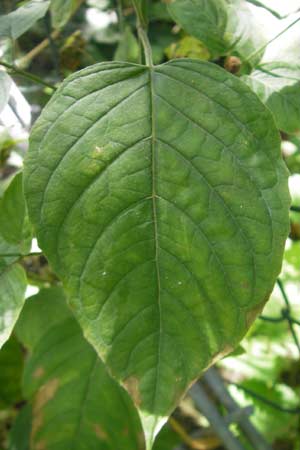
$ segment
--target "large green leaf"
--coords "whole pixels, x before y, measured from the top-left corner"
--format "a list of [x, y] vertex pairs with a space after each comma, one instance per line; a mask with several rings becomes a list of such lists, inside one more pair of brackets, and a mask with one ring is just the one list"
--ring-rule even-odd
[[253, 14], [248, 4], [245, 0], [175, 0], [168, 3], [168, 7], [176, 22], [180, 24], [187, 32], [202, 41], [208, 48], [214, 56], [235, 52], [243, 59], [248, 59], [253, 63], [260, 59], [261, 54], [256, 54], [256, 57], [252, 60], [251, 55], [264, 45], [266, 41], [261, 25], [257, 20], [257, 16]]
[[26, 279], [26, 275], [22, 267], [16, 264], [4, 270], [4, 272], [0, 273], [0, 349], [9, 337], [16, 322], [23, 306], [25, 292], [27, 284]]
[[287, 189], [287, 171], [281, 159], [278, 134], [270, 113], [244, 83], [215, 65], [195, 60], [177, 60], [154, 68], [124, 63], [97, 64], [69, 77], [53, 97], [34, 127], [25, 169], [25, 187], [31, 219], [35, 225], [41, 247], [64, 282], [70, 302], [86, 336], [109, 366], [112, 373], [128, 389], [140, 411], [150, 448], [154, 436], [191, 382], [212, 362], [235, 347], [267, 299], [280, 269], [284, 244], [288, 229], [289, 196]]
[[[35, 316], [33, 322], [23, 320], [23, 324], [18, 330], [18, 336], [32, 350], [25, 367], [23, 384], [25, 396], [33, 402], [32, 415], [32, 427], [30, 441], [30, 450], [37, 450], [50, 447], [54, 450], [70, 449], [77, 450], [143, 450], [144, 444], [137, 414], [126, 392], [118, 386], [116, 382], [110, 378], [103, 364], [90, 344], [84, 339], [81, 329], [70, 313], [66, 316], [66, 308], [63, 295], [56, 289], [42, 290], [39, 295], [28, 299], [24, 311], [27, 318], [29, 313]], [[52, 300], [55, 304], [57, 318], [53, 325], [45, 325], [45, 314], [51, 320], [54, 311]]]
[[31, 0], [25, 4], [9, 14], [0, 16], [0, 37], [9, 37], [13, 39], [17, 39], [19, 37], [27, 31], [34, 25], [36, 21], [43, 17], [46, 13], [50, 5], [50, 1]]
[[243, 77], [244, 80], [268, 107], [273, 112], [278, 128], [289, 133], [295, 132], [300, 129], [300, 64], [293, 65], [285, 62], [274, 62], [260, 65], [251, 75]]

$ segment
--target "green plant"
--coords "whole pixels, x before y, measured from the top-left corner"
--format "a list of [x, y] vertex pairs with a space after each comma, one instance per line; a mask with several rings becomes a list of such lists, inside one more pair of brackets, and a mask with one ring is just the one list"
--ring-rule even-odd
[[[2, 313], [1, 344], [6, 341], [12, 330], [30, 354], [25, 363], [23, 390], [28, 406], [20, 424], [30, 428], [30, 448], [143, 449], [150, 450], [158, 433], [188, 388], [206, 368], [235, 349], [267, 301], [280, 271], [285, 243], [289, 230], [288, 172], [281, 157], [279, 132], [294, 133], [299, 131], [300, 109], [295, 97], [299, 94], [299, 60], [264, 59], [274, 43], [300, 20], [294, 17], [271, 39], [264, 34], [249, 2], [240, 0], [221, 1], [175, 0], [167, 5], [132, 0], [137, 19], [137, 38], [132, 25], [124, 24], [123, 11], [127, 5], [119, 3], [120, 30], [128, 40], [128, 48], [121, 42], [115, 53], [128, 61], [96, 63], [72, 74], [57, 87], [5, 60], [0, 63], [15, 72], [53, 88], [54, 93], [33, 127], [24, 166], [24, 194], [21, 174], [17, 175], [5, 191], [1, 200], [0, 237], [1, 252], [0, 293]], [[164, 22], [176, 21], [190, 37], [189, 45], [207, 50], [196, 54], [211, 61], [183, 58], [155, 65], [147, 32], [151, 35], [151, 16], [162, 13], [155, 6], [163, 8]], [[15, 39], [29, 29], [50, 8], [53, 26], [60, 31], [82, 2], [65, 2], [61, 13], [61, 1], [31, 1], [0, 19], [0, 35]], [[25, 274], [35, 255], [29, 254], [32, 235], [36, 237], [54, 272], [39, 277], [39, 285], [48, 288], [26, 302], [16, 326], [16, 321], [22, 309], [26, 284]], [[233, 56], [238, 62], [235, 76], [225, 70]], [[144, 433], [128, 396], [114, 380], [128, 391], [139, 413]], [[17, 421], [10, 438], [14, 441], [19, 432]], [[65, 295], [74, 317], [65, 304]]]

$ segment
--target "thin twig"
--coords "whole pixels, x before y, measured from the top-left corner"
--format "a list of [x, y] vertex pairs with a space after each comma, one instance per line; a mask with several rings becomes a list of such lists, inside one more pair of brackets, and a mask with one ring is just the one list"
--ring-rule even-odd
[[[25, 67], [37, 56], [51, 44], [51, 40], [53, 41], [58, 38], [63, 30], [64, 26], [62, 28], [54, 30], [50, 35], [30, 51], [22, 58], [19, 61], [20, 66], [25, 66]], [[73, 12], [74, 15], [75, 13], [85, 0], [79, 0], [77, 3], [76, 8]]]
[[[18, 59], [18, 64], [22, 67], [27, 67], [34, 58], [36, 57], [48, 47], [50, 43], [50, 39], [46, 38], [30, 51], [22, 58]], [[54, 40], [58, 38], [61, 32], [61, 30], [55, 30], [51, 33], [51, 37], [53, 41]]]
[[283, 34], [290, 28], [298, 22], [300, 21], [300, 16], [296, 19], [290, 24], [280, 32], [272, 38], [272, 39], [262, 46], [257, 50], [248, 56], [244, 62], [248, 62], [255, 56], [262, 52], [269, 44], [273, 42], [279, 37]]
[[300, 212], [300, 206], [296, 206], [292, 205], [290, 208], [291, 211], [296, 212]]
[[295, 344], [300, 356], [300, 343], [296, 332], [295, 331], [294, 327], [294, 323], [298, 324], [298, 321], [296, 321], [290, 316], [291, 308], [289, 300], [283, 284], [281, 280], [278, 277], [277, 282], [277, 283], [281, 292], [281, 293], [286, 305], [286, 310], [285, 308], [282, 312], [283, 316], [285, 316], [287, 321]]
[[284, 407], [279, 404], [268, 399], [262, 396], [251, 389], [248, 388], [238, 383], [236, 383], [224, 378], [224, 381], [228, 384], [236, 386], [237, 388], [242, 390], [248, 394], [252, 397], [255, 398], [265, 404], [279, 411], [291, 414], [299, 414], [300, 412], [300, 406], [298, 407], [292, 408], [288, 408]]
[[59, 54], [58, 49], [51, 35], [51, 21], [49, 11], [44, 18], [44, 20], [48, 41], [49, 39], [49, 45], [51, 52], [53, 63], [55, 70], [57, 78], [60, 78], [59, 65]]
[[147, 64], [149, 67], [153, 67], [152, 50], [147, 33], [147, 26], [146, 19], [142, 14], [140, 2], [137, 0], [132, 0], [136, 14], [137, 18], [137, 29], [139, 38], [143, 46], [143, 48], [145, 56], [146, 66]]
[[284, 317], [270, 317], [262, 315], [260, 315], [259, 318], [260, 319], [264, 321], [275, 323], [277, 323], [285, 321], [287, 319]]
[[41, 256], [42, 254], [42, 252], [31, 252], [33, 253], [24, 254], [14, 253], [0, 254], [1, 259], [2, 258], [11, 257], [17, 257], [22, 258], [36, 256]]
[[0, 65], [4, 66], [5, 67], [11, 71], [27, 79], [36, 83], [52, 89], [52, 90], [56, 90], [57, 88], [53, 85], [45, 81], [36, 75], [32, 74], [17, 67], [4, 61], [0, 60]]
[[260, 7], [266, 10], [279, 19], [283, 19], [288, 17], [291, 15], [296, 13], [300, 11], [300, 7], [296, 10], [290, 12], [290, 13], [283, 15], [280, 14], [274, 10], [270, 8], [260, 1], [258, 0], [247, 0], [248, 2], [258, 7]]

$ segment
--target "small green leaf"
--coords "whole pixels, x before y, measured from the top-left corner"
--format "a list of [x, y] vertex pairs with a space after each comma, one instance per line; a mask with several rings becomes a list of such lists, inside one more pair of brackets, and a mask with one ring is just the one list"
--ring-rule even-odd
[[66, 24], [78, 8], [82, 2], [82, 0], [51, 0], [51, 4], [50, 8], [52, 20], [52, 24], [54, 28], [61, 28], [66, 25]]
[[149, 2], [149, 6], [148, 13], [149, 21], [163, 21], [172, 22], [172, 18], [169, 13], [167, 6], [164, 2], [159, 1], [157, 2]]
[[0, 274], [0, 349], [9, 337], [21, 311], [23, 306], [25, 292], [27, 284], [25, 272], [22, 267], [16, 264], [8, 268]]
[[281, 158], [278, 134], [271, 114], [244, 83], [216, 65], [195, 60], [176, 60], [154, 68], [124, 63], [105, 63], [92, 66], [69, 77], [55, 94], [34, 126], [25, 167], [25, 189], [31, 218], [36, 228], [39, 244], [64, 282], [71, 305], [87, 337], [110, 368], [112, 374], [128, 389], [140, 411], [150, 449], [156, 434], [193, 380], [209, 365], [236, 346], [268, 298], [280, 269], [285, 240], [289, 229], [289, 198], [287, 186], [287, 171]]
[[155, 441], [153, 448], [153, 450], [172, 450], [178, 448], [179, 448], [179, 446], [182, 442], [182, 440], [177, 433], [173, 430], [169, 424], [168, 422], [161, 430], [158, 435]]
[[191, 36], [185, 36], [177, 42], [173, 42], [165, 51], [166, 55], [167, 55], [168, 59], [181, 58], [192, 58], [204, 60], [210, 60], [210, 54], [206, 47], [197, 39]]
[[260, 98], [272, 112], [279, 129], [288, 133], [292, 133], [300, 130], [300, 64], [291, 64], [283, 62], [263, 63], [253, 72], [248, 76], [244, 76], [243, 79]]
[[174, 0], [168, 4], [168, 8], [177, 23], [179, 23], [187, 32], [200, 40], [215, 54], [223, 54], [227, 49], [227, 45], [224, 37], [228, 21], [228, 6], [226, 0]]
[[[137, 414], [126, 392], [111, 379], [101, 361], [94, 350], [84, 338], [80, 328], [70, 312], [66, 316], [66, 308], [62, 292], [58, 293], [58, 289], [50, 289], [47, 294], [45, 289], [39, 295], [28, 300], [30, 305], [25, 313], [22, 326], [17, 332], [25, 345], [29, 344], [31, 351], [25, 367], [23, 386], [25, 395], [33, 404], [32, 413], [31, 450], [41, 449], [42, 444], [55, 450], [70, 448], [74, 450], [85, 448], [107, 450], [143, 450], [144, 446]], [[51, 300], [55, 302], [57, 319], [53, 326], [45, 326], [45, 317], [53, 317], [54, 309]], [[35, 320], [30, 323], [27, 319], [30, 312]], [[25, 328], [26, 322], [28, 328], [33, 328], [29, 333]]]
[[52, 327], [63, 321], [70, 316], [70, 311], [65, 302], [65, 298], [62, 289], [58, 287], [53, 287], [50, 289], [41, 289], [38, 294], [28, 298], [25, 302], [22, 312], [15, 327], [14, 331], [17, 336], [28, 349], [32, 350], [44, 334]]
[[12, 80], [6, 72], [2, 70], [0, 70], [0, 114], [6, 105], [9, 99], [10, 89]]
[[9, 37], [13, 39], [17, 39], [18, 38], [27, 31], [41, 18], [45, 15], [50, 5], [50, 1], [31, 0], [25, 4], [9, 14], [0, 16], [0, 37]]
[[[18, 254], [25, 254], [30, 250], [32, 237], [31, 234], [31, 227], [28, 220], [27, 211], [23, 190], [22, 173], [18, 173], [13, 179], [0, 199], [0, 274], [9, 265], [18, 260]], [[15, 256], [4, 257], [1, 255], [8, 255], [17, 255]]]
[[23, 190], [23, 186], [22, 173], [18, 173], [11, 182], [0, 201], [0, 233], [7, 242], [18, 246], [20, 252], [24, 253], [29, 251], [31, 246], [31, 228], [29, 223]]
[[266, 43], [266, 39], [262, 30], [261, 24], [256, 19], [245, 0], [174, 0], [169, 3], [168, 7], [176, 22], [182, 26], [185, 31], [200, 40], [209, 50], [215, 56], [233, 53], [237, 53], [242, 59], [249, 60], [252, 64], [260, 60], [261, 54], [256, 55], [256, 58], [252, 59], [251, 54]]

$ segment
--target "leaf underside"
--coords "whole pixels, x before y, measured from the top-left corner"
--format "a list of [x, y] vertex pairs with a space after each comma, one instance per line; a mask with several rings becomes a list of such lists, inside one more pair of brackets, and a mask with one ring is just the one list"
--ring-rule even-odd
[[25, 166], [25, 189], [31, 218], [36, 227], [40, 245], [64, 283], [70, 302], [86, 336], [109, 367], [112, 373], [129, 391], [140, 411], [149, 448], [156, 432], [192, 381], [214, 360], [235, 347], [269, 296], [280, 268], [284, 244], [288, 231], [288, 209], [287, 172], [280, 156], [278, 135], [269, 112], [243, 83], [215, 65], [193, 60], [176, 60], [154, 68], [124, 63], [101, 63], [74, 74], [66, 80], [47, 106], [33, 129], [29, 151]]

